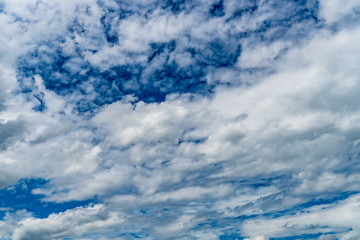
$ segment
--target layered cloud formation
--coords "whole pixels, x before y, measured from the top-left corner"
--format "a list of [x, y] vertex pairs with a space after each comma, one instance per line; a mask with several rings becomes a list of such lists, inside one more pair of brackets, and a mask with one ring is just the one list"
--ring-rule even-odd
[[137, 0], [133, 1], [96, 0], [0, 0], [0, 238], [17, 240], [38, 239], [243, 239], [251, 240], [290, 239], [348, 240], [360, 238], [360, 104], [360, 43], [360, 5], [359, 1], [321, 0], [317, 1], [295, 0], [278, 1], [274, 0], [240, 1]]

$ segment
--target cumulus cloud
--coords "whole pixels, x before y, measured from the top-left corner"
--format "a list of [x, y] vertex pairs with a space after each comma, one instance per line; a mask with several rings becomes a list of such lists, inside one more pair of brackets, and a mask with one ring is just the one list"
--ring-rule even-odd
[[13, 235], [13, 240], [38, 239], [62, 239], [65, 237], [75, 237], [80, 236], [85, 233], [89, 234], [100, 231], [100, 232], [117, 227], [123, 222], [122, 218], [116, 213], [107, 212], [102, 205], [95, 205], [82, 208], [78, 208], [58, 214], [54, 214], [45, 219], [41, 219], [27, 218], [19, 222], [20, 227], [16, 229]]
[[321, 0], [320, 2], [319, 0], [320, 6], [321, 8], [320, 13], [325, 19], [327, 23], [332, 24], [336, 23], [345, 18], [348, 18], [348, 23], [351, 18], [355, 17], [358, 13], [360, 5], [357, 1], [348, 1], [344, 4], [343, 2], [337, 0], [333, 0], [327, 1]]
[[359, 45], [360, 31], [356, 21], [345, 27], [344, 22], [356, 19], [358, 4], [351, 0], [339, 9], [339, 1], [216, 1], [143, 1], [81, 0], [57, 2], [21, 0], [17, 1], [2, 1], [0, 7], [0, 75], [0, 186], [5, 189], [22, 179], [37, 178], [46, 179], [45, 184], [32, 189], [30, 194], [41, 196], [43, 203], [67, 204], [72, 201], [88, 200], [98, 203], [54, 213], [41, 219], [26, 210], [14, 212], [10, 206], [0, 206], [6, 213], [0, 224], [1, 237], [7, 239], [193, 239], [244, 238], [260, 240], [313, 234], [322, 239], [352, 239], [358, 236], [356, 211], [358, 207], [359, 133]]
[[[271, 220], [264, 220], [260, 219], [255, 221], [247, 221], [243, 226], [243, 231], [248, 233], [250, 235], [261, 233], [268, 236], [276, 237], [280, 237], [296, 235], [300, 236], [303, 234], [323, 232], [339, 232], [339, 233], [336, 239], [353, 239], [352, 236], [358, 236], [359, 232], [358, 228], [353, 223], [359, 221], [356, 213], [359, 206], [359, 196], [355, 195], [337, 204], [326, 204], [308, 208], [305, 211], [294, 216], [290, 216], [282, 217]], [[333, 239], [334, 236], [324, 234], [318, 239]]]

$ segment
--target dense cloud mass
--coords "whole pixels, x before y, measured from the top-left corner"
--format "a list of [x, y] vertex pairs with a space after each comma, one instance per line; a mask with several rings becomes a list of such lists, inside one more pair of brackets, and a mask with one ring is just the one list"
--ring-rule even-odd
[[102, 240], [147, 239], [231, 239], [256, 240], [287, 239], [350, 240], [360, 238], [360, 67], [360, 2], [355, 0], [342, 1], [338, 0], [131, 0], [0, 0], [0, 238], [18, 240], [39, 239], [98, 239]]

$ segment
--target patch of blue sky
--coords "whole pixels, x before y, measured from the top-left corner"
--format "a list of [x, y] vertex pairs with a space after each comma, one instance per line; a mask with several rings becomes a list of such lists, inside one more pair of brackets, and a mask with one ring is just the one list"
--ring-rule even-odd
[[209, 13], [212, 17], [223, 17], [225, 15], [224, 2], [225, 1], [221, 0], [216, 3], [215, 3], [212, 5], [210, 10]]
[[232, 13], [231, 17], [228, 18], [227, 21], [230, 21], [237, 18], [240, 18], [245, 15], [248, 14], [252, 15], [258, 8], [258, 5], [254, 4], [255, 5], [251, 5], [244, 8], [240, 9], [237, 10]]
[[181, 12], [186, 9], [185, 7], [185, 3], [189, 1], [186, 0], [167, 0], [162, 4], [162, 8], [165, 9], [169, 9], [175, 14], [177, 14]]
[[219, 238], [219, 240], [242, 240], [246, 238], [240, 236], [239, 234], [234, 233], [230, 233], [228, 234], [220, 235]]
[[39, 218], [47, 218], [50, 214], [63, 212], [67, 210], [82, 206], [85, 206], [91, 203], [95, 203], [97, 200], [73, 201], [68, 202], [60, 203], [49, 202], [43, 201], [43, 195], [36, 195], [32, 194], [32, 190], [40, 188], [48, 183], [48, 180], [40, 179], [31, 178], [27, 179], [22, 179], [16, 184], [0, 190], [0, 209], [4, 209], [4, 211], [0, 211], [0, 218], [3, 218], [7, 212], [14, 212], [20, 210], [25, 210], [28, 212], [32, 213], [34, 217]]
[[5, 5], [3, 2], [0, 2], [0, 13], [2, 13], [4, 11]]
[[294, 207], [294, 211], [296, 209], [302, 210], [301, 209], [307, 208], [318, 205], [323, 205], [336, 203], [339, 201], [344, 200], [353, 195], [358, 194], [360, 193], [358, 192], [341, 192], [337, 193], [331, 192], [333, 193], [327, 193], [326, 196], [319, 196], [310, 200], [310, 201], [304, 203]]

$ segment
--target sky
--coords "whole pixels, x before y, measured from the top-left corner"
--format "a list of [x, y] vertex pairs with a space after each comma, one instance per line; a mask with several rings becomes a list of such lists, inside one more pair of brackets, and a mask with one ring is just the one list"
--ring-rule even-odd
[[192, 240], [282, 240], [305, 239], [328, 240], [360, 240], [360, 0], [60, 0], [0, 0], [0, 240], [123, 240], [134, 239], [157, 240], [167, 239]]

